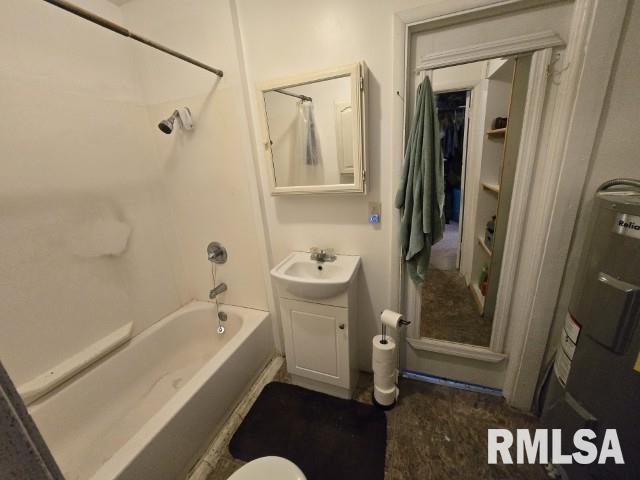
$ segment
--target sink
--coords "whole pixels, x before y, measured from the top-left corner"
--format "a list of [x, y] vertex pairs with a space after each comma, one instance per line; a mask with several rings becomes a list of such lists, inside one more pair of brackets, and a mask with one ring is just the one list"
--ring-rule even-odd
[[310, 252], [293, 252], [275, 267], [271, 270], [271, 274], [282, 287], [296, 296], [309, 299], [320, 299], [333, 297], [347, 290], [358, 270], [360, 263], [360, 257], [353, 255], [337, 255], [334, 262], [320, 262], [310, 259]]

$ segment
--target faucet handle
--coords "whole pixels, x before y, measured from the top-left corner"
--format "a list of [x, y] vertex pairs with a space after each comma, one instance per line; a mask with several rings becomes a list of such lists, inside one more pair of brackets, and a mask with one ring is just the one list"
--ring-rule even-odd
[[324, 250], [325, 261], [329, 261], [330, 262], [335, 261], [337, 257], [336, 258], [335, 250], [332, 248], [328, 248]]

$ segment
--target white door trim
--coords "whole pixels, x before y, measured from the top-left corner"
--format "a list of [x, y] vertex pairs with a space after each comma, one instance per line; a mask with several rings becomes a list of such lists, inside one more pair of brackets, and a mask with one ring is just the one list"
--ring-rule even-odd
[[415, 71], [431, 70], [448, 66], [475, 62], [499, 57], [512, 56], [518, 54], [546, 49], [565, 45], [563, 41], [555, 32], [548, 30], [510, 38], [478, 44], [466, 47], [439, 52], [421, 57], [420, 62]]
[[[544, 353], [572, 232], [592, 150], [607, 87], [628, 1], [610, 2], [603, 0], [576, 0], [569, 43], [566, 55], [566, 78], [559, 93], [552, 121], [555, 134], [536, 165], [535, 174], [543, 185], [536, 184], [528, 201], [527, 213], [535, 212], [535, 229], [526, 224], [527, 240], [540, 250], [522, 252], [515, 272], [514, 297], [507, 315], [510, 320], [504, 348], [510, 353], [503, 390], [509, 404], [524, 409], [530, 408]], [[393, 25], [393, 74], [394, 82], [392, 108], [394, 117], [391, 147], [393, 192], [399, 184], [404, 142], [404, 104], [401, 100], [406, 97], [407, 48], [410, 26], [418, 24], [426, 30], [450, 24], [456, 24], [552, 2], [520, 0], [508, 0], [497, 2], [474, 0], [462, 0], [396, 13]], [[390, 261], [391, 273], [390, 304], [397, 308], [401, 307], [402, 265], [398, 235], [399, 229], [399, 213], [394, 211], [392, 226], [392, 255]]]
[[[504, 392], [510, 404], [520, 409], [529, 409], [532, 403], [558, 298], [561, 283], [591, 157], [599, 128], [601, 114], [626, 11], [627, 1], [610, 2], [605, 0], [577, 0], [567, 55], [567, 78], [561, 85], [552, 126], [553, 135], [538, 160], [536, 172], [540, 187], [530, 201], [532, 207], [527, 214], [527, 231], [540, 233], [526, 236], [531, 244], [522, 246], [525, 253], [521, 257], [514, 294], [518, 301], [513, 304], [511, 318], [521, 318], [509, 334], [510, 354], [514, 359], [507, 368]], [[548, 172], [543, 177], [539, 172]]]
[[487, 348], [478, 346], [428, 338], [407, 338], [407, 342], [415, 349], [444, 354], [492, 363], [497, 363], [506, 359], [506, 355], [494, 352]]
[[550, 63], [552, 54], [551, 47], [536, 52], [532, 55], [520, 144], [516, 166], [512, 196], [510, 204], [505, 242], [494, 315], [490, 349], [495, 352], [504, 352], [505, 342], [514, 289], [514, 284], [523, 236], [530, 194], [534, 187], [532, 174], [538, 152], [538, 146], [548, 78], [547, 67]]

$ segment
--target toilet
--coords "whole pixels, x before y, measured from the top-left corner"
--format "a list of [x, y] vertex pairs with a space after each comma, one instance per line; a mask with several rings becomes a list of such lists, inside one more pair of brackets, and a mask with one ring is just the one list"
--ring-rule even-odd
[[230, 480], [307, 480], [302, 471], [293, 463], [285, 458], [274, 456], [267, 456], [252, 461], [243, 466], [227, 479]]

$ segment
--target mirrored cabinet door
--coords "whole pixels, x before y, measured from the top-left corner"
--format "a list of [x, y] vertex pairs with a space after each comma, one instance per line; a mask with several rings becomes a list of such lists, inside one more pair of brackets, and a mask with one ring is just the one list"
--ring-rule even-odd
[[265, 155], [273, 194], [366, 193], [366, 165], [364, 149], [364, 114], [366, 99], [366, 68], [361, 62], [336, 69], [269, 82], [258, 88], [259, 105], [262, 111]]

